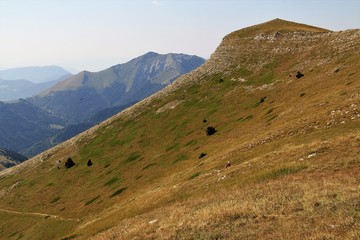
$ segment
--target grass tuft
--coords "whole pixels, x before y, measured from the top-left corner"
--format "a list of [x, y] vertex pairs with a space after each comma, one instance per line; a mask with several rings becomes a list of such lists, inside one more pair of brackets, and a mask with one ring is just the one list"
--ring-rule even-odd
[[61, 197], [56, 197], [50, 201], [52, 202], [50, 203], [54, 203], [61, 199]]
[[153, 166], [157, 165], [157, 163], [151, 163], [149, 164], [142, 169], [143, 170], [145, 170]]
[[109, 186], [120, 180], [120, 178], [118, 177], [114, 177], [112, 178], [103, 185], [105, 186]]
[[84, 204], [84, 206], [86, 206], [92, 203], [97, 200], [97, 199], [101, 196], [99, 195], [95, 197]]
[[140, 157], [140, 153], [136, 151], [134, 152], [133, 152], [129, 155], [127, 159], [125, 159], [124, 163], [128, 163], [132, 162], [136, 160]]
[[189, 177], [188, 180], [191, 180], [201, 175], [201, 172], [198, 172], [194, 174]]
[[119, 189], [113, 193], [110, 197], [114, 197], [120, 194], [128, 188], [126, 187]]

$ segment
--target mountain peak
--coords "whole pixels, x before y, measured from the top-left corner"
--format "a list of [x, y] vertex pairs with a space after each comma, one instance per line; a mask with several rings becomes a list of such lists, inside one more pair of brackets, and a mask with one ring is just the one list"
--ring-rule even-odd
[[144, 61], [144, 60], [146, 61], [150, 59], [154, 58], [160, 55], [161, 54], [154, 52], [150, 51], [146, 53], [145, 54], [138, 57], [132, 60], [137, 61]]
[[145, 57], [154, 57], [159, 55], [159, 53], [154, 52], [150, 51], [146, 53], [142, 56]]
[[285, 33], [292, 32], [313, 32], [317, 33], [326, 32], [330, 32], [330, 30], [325, 29], [300, 23], [293, 22], [277, 18], [272, 20], [245, 28], [236, 31], [229, 34], [228, 37], [251, 37], [261, 33], [269, 34], [277, 32]]
[[[138, 101], [161, 89], [173, 81], [181, 75], [187, 73], [204, 63], [204, 59], [195, 56], [183, 55], [180, 57], [174, 57], [170, 54], [160, 54], [153, 52], [149, 52], [126, 63], [119, 64], [98, 72], [93, 72], [83, 71], [65, 80], [50, 88], [33, 98], [35, 103], [43, 108], [47, 109], [56, 114], [73, 122], [83, 121], [85, 118], [90, 117], [104, 108], [109, 108], [127, 105]], [[69, 103], [70, 107], [64, 103], [64, 97]]]

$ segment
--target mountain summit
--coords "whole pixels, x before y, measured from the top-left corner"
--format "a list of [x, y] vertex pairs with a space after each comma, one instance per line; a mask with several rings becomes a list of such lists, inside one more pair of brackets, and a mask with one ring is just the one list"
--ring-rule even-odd
[[277, 18], [270, 21], [249, 27], [238, 30], [231, 33], [224, 38], [229, 38], [254, 37], [259, 34], [269, 34], [298, 32], [317, 33], [321, 33], [330, 32], [330, 30], [325, 29], [304, 24], [288, 21]]
[[160, 91], [83, 133], [17, 166], [0, 172], [0, 216], [4, 221], [0, 228], [2, 238], [53, 239], [327, 239], [352, 239], [360, 236], [359, 224], [360, 140], [360, 84], [358, 80], [360, 65], [360, 29], [332, 32], [280, 20], [276, 20], [228, 34], [208, 61], [195, 70], [181, 77]]
[[124, 64], [119, 64], [99, 72], [93, 72], [83, 71], [61, 82], [49, 89], [31, 99], [34, 104], [74, 123], [80, 122], [104, 109], [119, 106], [125, 106], [138, 101], [152, 94], [161, 89], [181, 75], [190, 71], [198, 67], [204, 63], [204, 59], [196, 56], [191, 56], [183, 54], [158, 54], [153, 52], [149, 52]]

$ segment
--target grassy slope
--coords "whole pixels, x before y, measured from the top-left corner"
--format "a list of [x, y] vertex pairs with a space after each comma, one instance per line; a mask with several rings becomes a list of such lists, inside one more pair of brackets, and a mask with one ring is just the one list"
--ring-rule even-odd
[[[139, 238], [206, 239], [219, 237], [229, 239], [258, 239], [260, 235], [269, 239], [280, 238], [314, 238], [330, 237], [347, 238], [360, 237], [359, 225], [360, 219], [359, 185], [360, 181], [359, 80], [359, 53], [359, 34], [354, 32], [314, 34], [296, 39], [286, 36], [276, 40], [254, 40], [253, 37], [263, 31], [272, 35], [273, 29], [288, 31], [299, 30], [318, 32], [317, 28], [276, 20], [247, 30], [246, 36], [231, 34], [227, 36], [210, 61], [197, 71], [185, 77], [166, 94], [161, 94], [135, 107], [134, 114], [124, 113], [80, 136], [48, 152], [29, 162], [27, 168], [14, 168], [13, 173], [0, 175], [0, 209], [20, 211], [25, 215], [1, 212], [0, 238], [33, 239], [73, 237], [103, 239], [117, 238], [124, 239]], [[64, 169], [64, 161], [71, 156], [77, 165], [70, 169]], [[204, 129], [213, 125], [218, 131], [215, 135], [207, 136]], [[30, 213], [42, 213], [60, 216], [58, 218], [40, 217]], [[293, 76], [299, 69], [306, 77], [297, 79]], [[225, 170], [224, 164], [231, 160], [232, 166]], [[90, 157], [94, 166], [87, 167], [86, 163]], [[199, 159], [200, 153], [207, 153], [205, 157]], [[260, 103], [260, 99], [266, 96], [265, 102]]]

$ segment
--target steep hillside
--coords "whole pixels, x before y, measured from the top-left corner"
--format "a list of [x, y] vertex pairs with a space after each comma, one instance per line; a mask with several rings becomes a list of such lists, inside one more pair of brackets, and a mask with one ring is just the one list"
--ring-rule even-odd
[[[166, 88], [74, 138], [55, 147], [16, 167], [0, 172], [0, 218], [5, 220], [0, 226], [0, 238], [13, 239], [216, 239], [354, 239], [360, 238], [360, 113], [359, 109], [360, 91], [359, 73], [360, 53], [360, 30], [334, 32], [277, 19], [272, 21], [229, 34], [206, 63], [196, 70], [179, 78]], [[69, 157], [76, 165], [70, 167]]]
[[84, 122], [76, 124], [70, 124], [61, 129], [49, 137], [40, 141], [34, 143], [31, 147], [26, 149], [21, 152], [27, 156], [34, 156], [38, 154], [69, 139], [90, 128], [99, 123], [107, 119], [116, 114], [135, 103], [131, 103], [126, 106], [120, 106], [109, 108], [102, 110], [93, 116], [85, 120]]
[[0, 148], [0, 171], [5, 169], [6, 168], [13, 166], [26, 160], [28, 159], [24, 156], [15, 152]]
[[162, 55], [150, 52], [124, 64], [120, 64], [99, 72], [90, 72], [84, 71], [65, 80], [35, 97], [29, 100], [34, 104], [51, 112], [65, 119], [69, 119], [71, 123], [79, 123], [101, 111], [108, 108], [127, 105], [130, 103], [136, 102], [150, 95], [163, 88], [181, 75], [190, 71], [200, 66], [205, 61], [200, 57], [181, 54], [168, 54]]
[[6, 103], [0, 102], [0, 146], [3, 148], [10, 149], [17, 152], [21, 152], [30, 147], [36, 142], [47, 138], [64, 127], [65, 121], [52, 115], [49, 113], [33, 105], [26, 100], [20, 99], [19, 101]]

